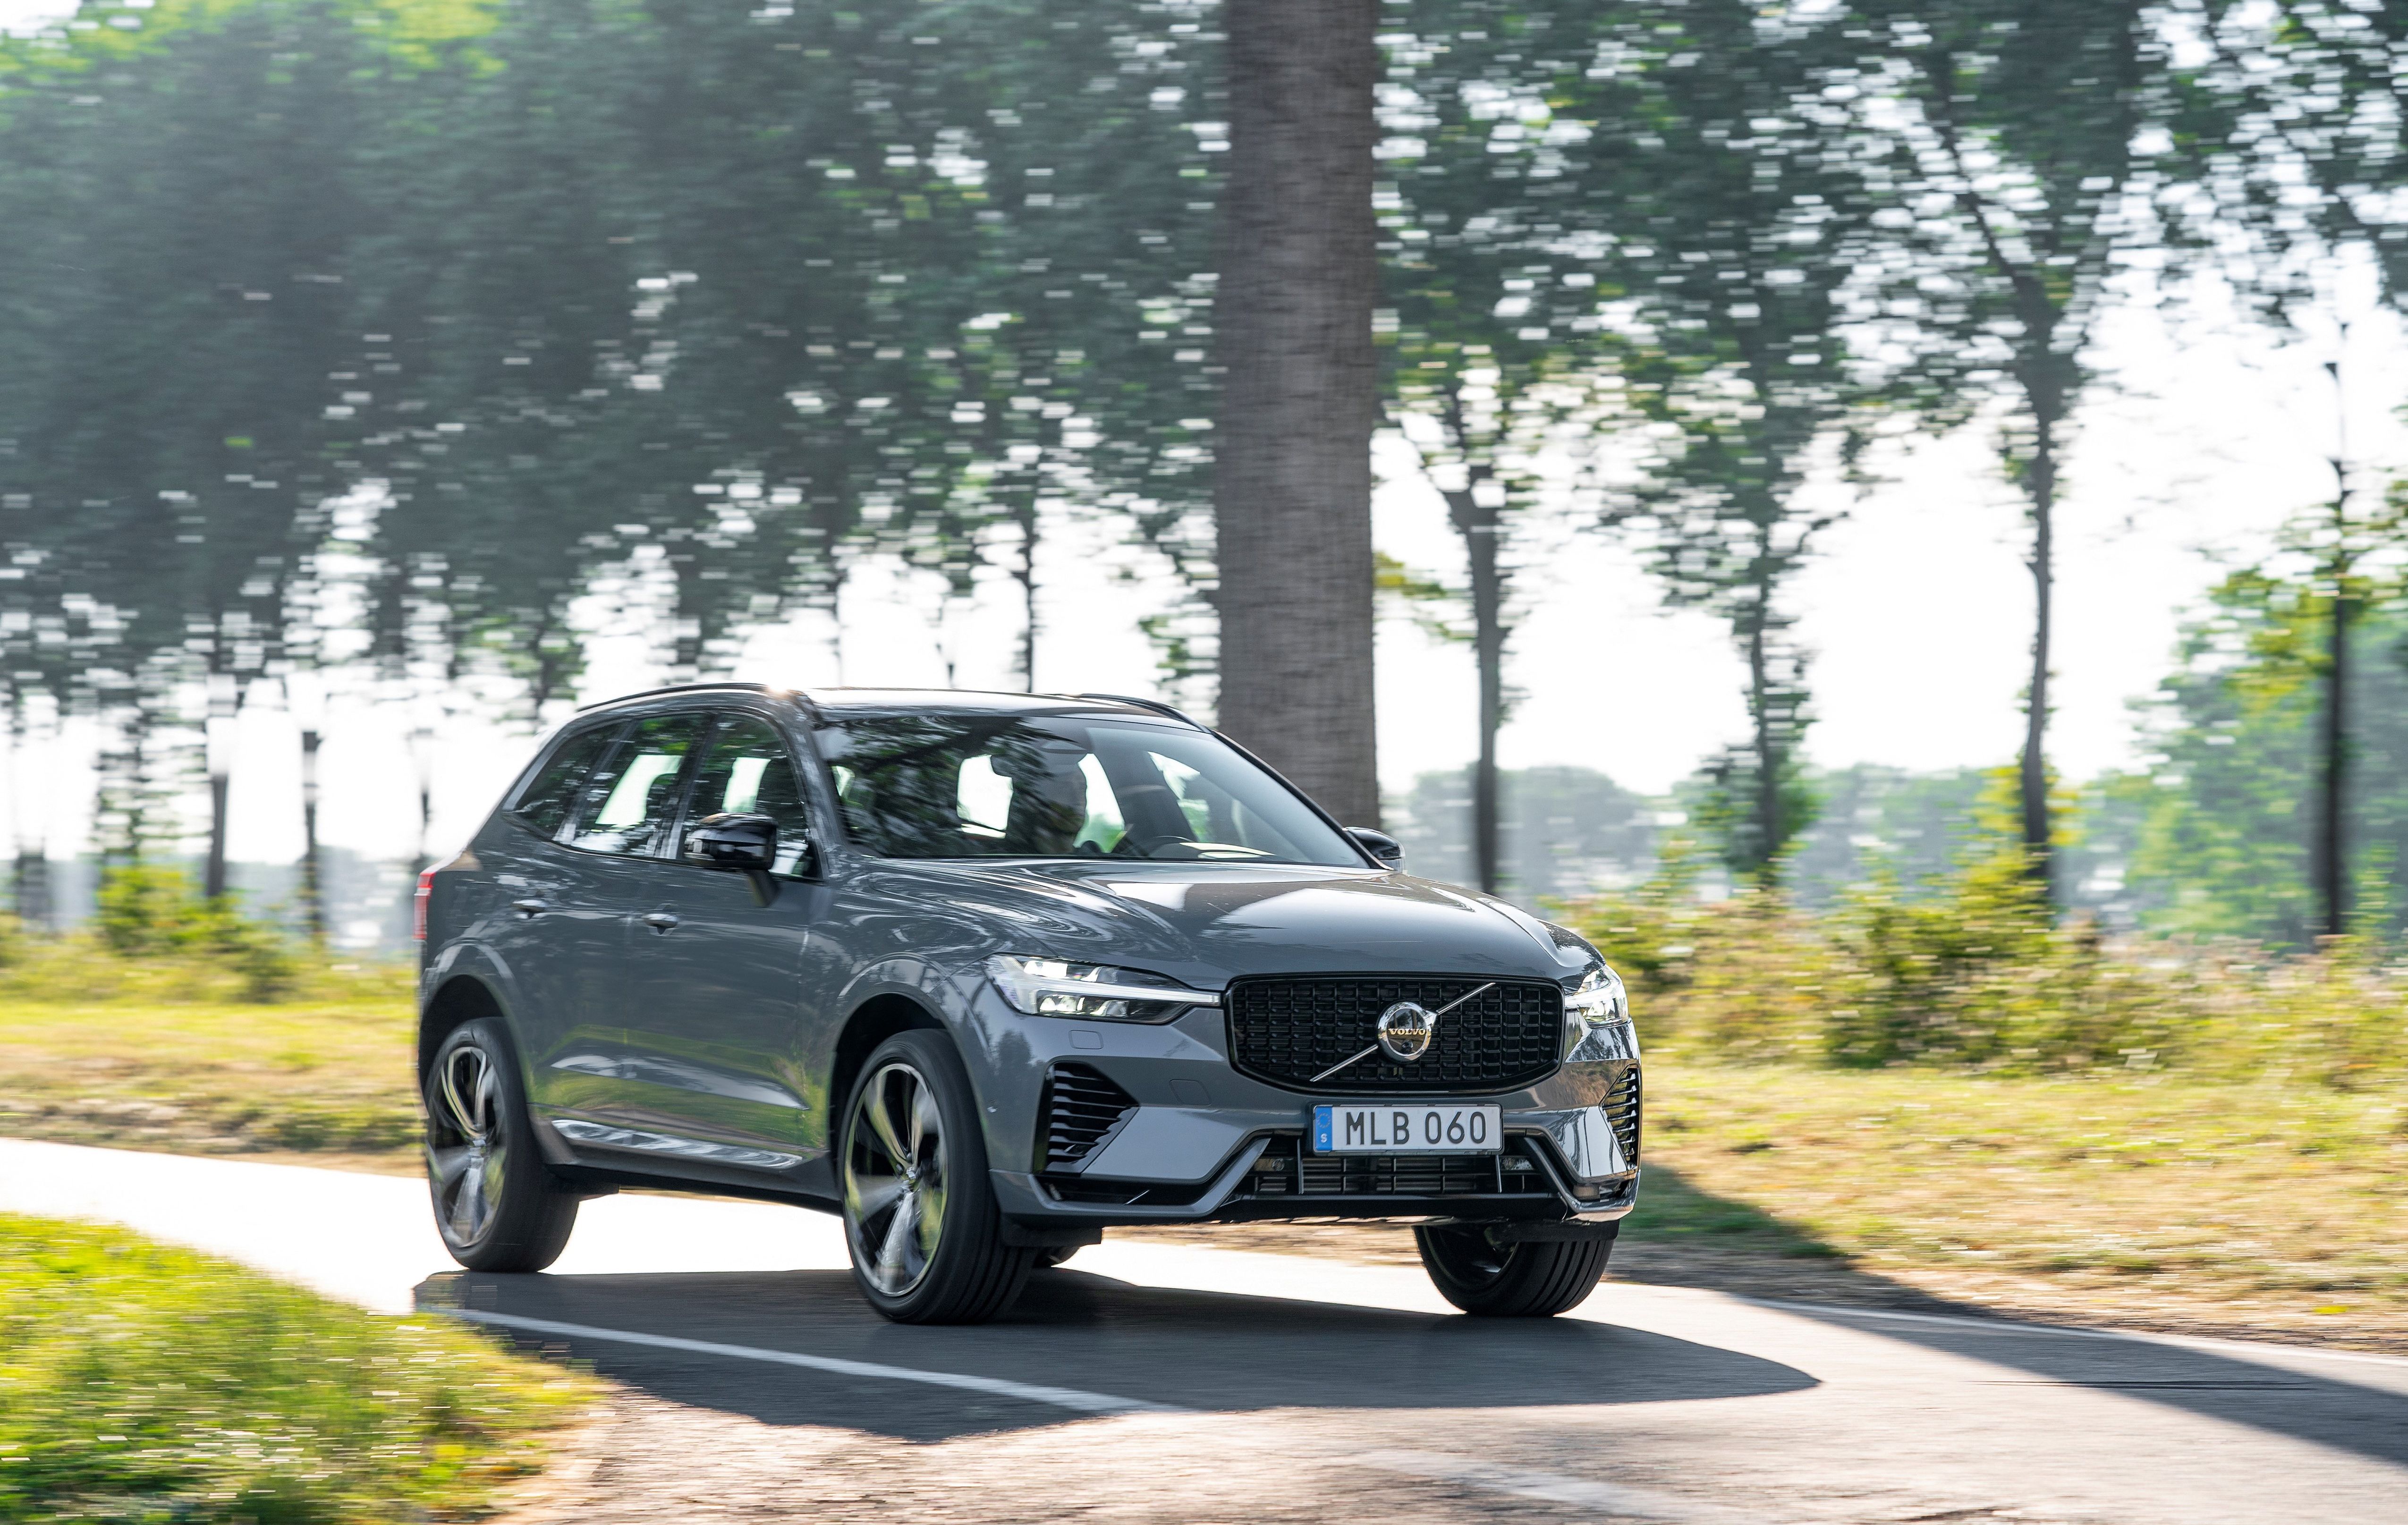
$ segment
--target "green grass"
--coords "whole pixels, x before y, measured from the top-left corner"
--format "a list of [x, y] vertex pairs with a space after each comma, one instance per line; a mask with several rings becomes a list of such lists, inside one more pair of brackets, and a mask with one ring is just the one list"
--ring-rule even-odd
[[2232, 1084], [2165, 1075], [2052, 1079], [1716, 1064], [1668, 1054], [1649, 1061], [1647, 1163], [1670, 1167], [1649, 1174], [1632, 1236], [1831, 1257], [1936, 1293], [2109, 1318], [2158, 1315], [2408, 1343], [2408, 1094], [2344, 1090], [2308, 1082]]
[[394, 1320], [360, 1312], [211, 1258], [158, 1244], [119, 1229], [0, 1215], [0, 1521], [256, 1521], [261, 1525], [481, 1518], [507, 1502], [510, 1487], [541, 1468], [548, 1431], [579, 1417], [595, 1391], [584, 1379], [504, 1352], [475, 1333], [429, 1319]]
[[414, 1161], [421, 1122], [412, 1080], [411, 973], [391, 964], [300, 964], [284, 997], [272, 1004], [243, 1000], [240, 978], [208, 958], [112, 958], [95, 941], [28, 939], [16, 945], [21, 957], [0, 970], [0, 1134], [73, 1143], [194, 1153], [308, 1152], [402, 1166]]

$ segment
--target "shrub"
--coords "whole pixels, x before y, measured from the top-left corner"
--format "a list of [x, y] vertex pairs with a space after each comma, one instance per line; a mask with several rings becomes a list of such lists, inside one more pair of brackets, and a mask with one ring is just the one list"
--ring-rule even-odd
[[2178, 1069], [2231, 1079], [2264, 1073], [2349, 1088], [2408, 1081], [2408, 962], [2370, 933], [2332, 941], [2310, 955], [2284, 958], [2239, 942], [2199, 943], [2158, 938], [2107, 939], [2088, 918], [2057, 919], [2014, 850], [1971, 857], [1930, 892], [1910, 897], [1887, 877], [1856, 887], [1821, 914], [1802, 913], [1777, 892], [1749, 889], [1718, 903], [1698, 901], [1685, 857], [1673, 853], [1654, 878], [1627, 895], [1589, 898], [1558, 908], [1627, 977], [1651, 1044], [1726, 1059], [1856, 1067], [1920, 1065], [2020, 1073]]

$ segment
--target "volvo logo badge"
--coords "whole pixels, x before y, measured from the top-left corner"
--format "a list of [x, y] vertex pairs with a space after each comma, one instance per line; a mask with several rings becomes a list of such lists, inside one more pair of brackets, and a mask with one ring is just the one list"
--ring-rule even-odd
[[1378, 1047], [1393, 1059], [1408, 1063], [1417, 1060], [1428, 1051], [1434, 1037], [1436, 1019], [1429, 1011], [1413, 1002], [1400, 1002], [1387, 1008], [1377, 1020], [1375, 1029]]

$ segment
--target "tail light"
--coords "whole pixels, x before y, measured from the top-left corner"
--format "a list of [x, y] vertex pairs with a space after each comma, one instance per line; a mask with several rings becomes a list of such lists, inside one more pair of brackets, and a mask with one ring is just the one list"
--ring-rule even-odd
[[437, 870], [430, 868], [421, 871], [417, 876], [413, 898], [413, 938], [423, 943], [428, 936], [428, 908]]

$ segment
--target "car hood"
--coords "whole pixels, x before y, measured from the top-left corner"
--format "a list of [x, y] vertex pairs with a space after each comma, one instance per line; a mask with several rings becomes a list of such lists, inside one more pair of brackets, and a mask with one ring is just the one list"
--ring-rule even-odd
[[1496, 899], [1396, 872], [1296, 865], [1080, 862], [913, 865], [932, 878], [953, 882], [941, 891], [956, 911], [988, 911], [1021, 946], [1002, 951], [1149, 969], [1201, 988], [1218, 989], [1233, 977], [1256, 973], [1338, 972], [1452, 973], [1558, 979], [1580, 972], [1594, 956], [1579, 939]]

